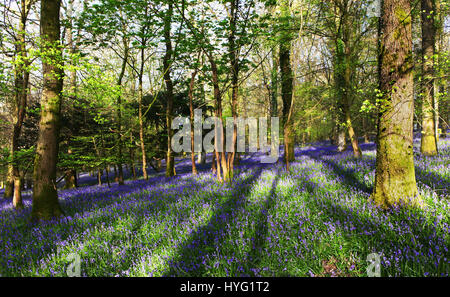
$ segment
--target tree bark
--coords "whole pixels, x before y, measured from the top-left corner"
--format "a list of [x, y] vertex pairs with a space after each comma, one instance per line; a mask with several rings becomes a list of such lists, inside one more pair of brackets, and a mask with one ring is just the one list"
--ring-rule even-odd
[[[435, 138], [439, 143], [440, 131], [445, 138], [447, 128], [445, 120], [442, 123], [442, 130], [440, 130], [440, 115], [439, 108], [440, 104], [440, 99], [443, 98], [444, 90], [444, 86], [445, 80], [440, 77], [442, 72], [441, 68], [442, 56], [441, 49], [445, 48], [444, 47], [443, 40], [443, 35], [444, 19], [443, 14], [441, 8], [441, 1], [435, 1], [436, 10], [435, 17], [435, 53], [437, 54], [437, 58], [434, 70], [435, 74], [434, 85], [434, 99], [435, 107], [434, 105], [435, 117]], [[441, 110], [448, 110], [448, 108], [446, 109], [444, 104], [444, 108]], [[438, 144], [436, 149], [439, 149]], [[442, 103], [448, 102], [448, 100]]]
[[283, 25], [284, 25], [279, 47], [279, 62], [281, 74], [281, 93], [283, 104], [283, 115], [284, 137], [284, 147], [285, 153], [284, 158], [286, 163], [286, 167], [289, 168], [289, 162], [295, 161], [294, 150], [294, 138], [292, 118], [290, 115], [293, 111], [293, 75], [290, 58], [291, 46], [292, 37], [290, 33], [290, 23], [289, 19], [290, 15], [289, 1], [283, 0], [280, 8], [283, 19], [284, 17]]
[[3, 198], [9, 198], [13, 197], [14, 181], [12, 170], [13, 170], [12, 165], [13, 164], [8, 164], [6, 178], [4, 187], [5, 187]]
[[377, 205], [383, 208], [388, 208], [401, 202], [412, 205], [419, 205], [423, 202], [418, 194], [415, 176], [413, 153], [413, 80], [412, 71], [413, 67], [412, 54], [411, 5], [409, 0], [384, 0], [382, 4], [380, 23], [379, 74], [380, 89], [383, 95], [379, 110], [377, 142], [376, 172], [373, 199]]
[[138, 98], [139, 96], [139, 133], [140, 145], [142, 157], [142, 168], [143, 176], [145, 180], [148, 180], [147, 165], [147, 161], [145, 144], [143, 114], [143, 82], [145, 50], [143, 45], [141, 49], [141, 63], [139, 75]]
[[65, 185], [64, 188], [67, 189], [72, 189], [77, 187], [76, 171], [73, 169], [69, 169], [66, 173], [65, 181]]
[[[353, 51], [351, 41], [353, 28], [354, 24], [351, 23], [349, 2], [345, 0], [339, 10], [341, 16], [340, 19], [340, 24], [335, 42], [336, 52], [336, 62], [334, 67], [335, 77], [335, 81], [338, 97], [338, 113], [339, 125], [341, 129], [340, 133], [344, 133], [342, 128], [345, 127], [349, 136], [355, 158], [362, 158], [362, 153], [352, 123], [352, 118], [350, 110], [352, 102], [352, 85], [351, 81], [354, 71], [354, 67], [352, 63], [353, 57]], [[340, 135], [340, 142], [337, 150], [341, 152], [346, 150], [345, 135]]]
[[[23, 208], [23, 204], [21, 194], [21, 185], [22, 187], [19, 165], [16, 157], [19, 147], [19, 141], [26, 110], [28, 93], [29, 73], [28, 67], [30, 62], [27, 60], [26, 37], [26, 25], [32, 1], [26, 0], [21, 0], [20, 11], [20, 16], [19, 31], [17, 35], [16, 54], [23, 62], [15, 64], [15, 108], [13, 116], [14, 124], [11, 144], [12, 174], [12, 179], [14, 183], [13, 206], [17, 209]], [[15, 186], [19, 184], [19, 188]]]
[[[219, 182], [223, 182], [223, 180], [228, 174], [227, 162], [224, 149], [223, 150], [224, 138], [224, 132], [222, 120], [222, 99], [219, 84], [219, 77], [218, 72], [217, 65], [213, 57], [210, 54], [208, 57], [211, 67], [212, 78], [213, 84], [213, 88], [215, 107], [215, 116], [218, 121], [214, 127], [215, 131], [215, 150], [214, 150], [216, 166], [216, 171], [217, 177]], [[217, 151], [221, 147], [222, 152]], [[214, 158], [213, 161], [214, 164]], [[214, 166], [213, 169], [214, 172]]]
[[278, 117], [278, 67], [279, 65], [275, 49], [274, 48], [272, 55], [272, 61], [271, 82], [271, 93], [270, 112], [270, 116], [273, 117]]
[[229, 19], [230, 25], [230, 34], [228, 39], [229, 45], [230, 66], [232, 73], [232, 78], [231, 85], [232, 89], [231, 104], [231, 108], [233, 120], [232, 152], [228, 152], [227, 167], [228, 168], [226, 177], [224, 176], [225, 181], [230, 183], [233, 179], [234, 173], [234, 164], [236, 152], [237, 136], [237, 115], [238, 93], [239, 65], [237, 49], [235, 40], [236, 36], [236, 32], [237, 12], [239, 5], [239, 0], [232, 0], [230, 3]]
[[134, 157], [135, 159], [135, 150], [133, 144], [133, 134], [131, 131], [130, 136], [130, 142], [131, 144], [129, 149], [130, 161], [130, 166], [132, 174], [133, 180], [135, 180], [137, 179], [135, 163]]
[[[119, 185], [124, 185], [124, 178], [122, 165], [123, 163], [122, 158], [123, 160], [123, 151], [122, 120], [122, 97], [120, 94], [117, 99], [117, 126], [118, 132], [117, 139], [118, 143], [117, 160], [118, 175], [116, 175], [116, 180]], [[121, 71], [118, 78], [117, 84], [120, 88], [122, 86], [122, 82], [124, 77], [129, 56], [129, 48], [128, 39], [125, 37], [123, 37], [124, 55], [122, 63]]]
[[421, 153], [428, 156], [432, 156], [437, 154], [437, 145], [435, 121], [435, 107], [434, 80], [435, 38], [436, 30], [434, 20], [434, 13], [436, 13], [435, 0], [422, 0], [421, 3], [422, 39], [422, 73], [423, 77], [422, 90], [422, 126], [421, 149]]
[[99, 169], [97, 175], [97, 180], [98, 186], [101, 186], [102, 184], [101, 175], [102, 177], [102, 171], [103, 170]]
[[166, 86], [166, 97], [167, 101], [166, 108], [166, 121], [168, 137], [168, 143], [166, 159], [166, 176], [169, 177], [175, 176], [176, 174], [174, 163], [174, 158], [172, 149], [171, 144], [171, 140], [173, 135], [173, 131], [171, 128], [173, 116], [173, 83], [171, 77], [171, 67], [173, 56], [173, 52], [171, 38], [171, 26], [173, 11], [173, 0], [168, 0], [168, 8], [164, 20], [164, 38], [166, 47], [166, 51], [163, 60], [164, 74], [164, 78]]
[[190, 117], [191, 133], [190, 131], [191, 141], [191, 153], [192, 173], [193, 175], [197, 175], [198, 173], [195, 162], [195, 153], [194, 132], [194, 117], [193, 96], [195, 80], [195, 78], [198, 70], [196, 69], [191, 75], [191, 79], [189, 87], [189, 101]]
[[[73, 56], [76, 52], [76, 43], [74, 40], [72, 32], [73, 18], [73, 8], [74, 0], [68, 0], [67, 11], [67, 18], [70, 24], [67, 33], [67, 41], [69, 53]], [[77, 74], [75, 67], [69, 74], [69, 85], [68, 83], [69, 91], [69, 100], [75, 100], [77, 96]], [[66, 189], [77, 188], [77, 180], [76, 171], [74, 168], [70, 168], [66, 171], [65, 184], [64, 188]], [[74, 131], [72, 131], [73, 126], [72, 117], [74, 108], [72, 103], [69, 109], [71, 125], [70, 132], [71, 134], [68, 138], [67, 142], [69, 147], [68, 152], [69, 156], [72, 152], [70, 148], [70, 138], [73, 134]], [[74, 66], [71, 60], [70, 63]]]
[[58, 155], [59, 143], [61, 99], [61, 93], [63, 86], [63, 82], [64, 70], [57, 65], [62, 63], [62, 53], [60, 47], [60, 10], [61, 0], [41, 0], [41, 12], [40, 23], [41, 37], [44, 42], [43, 51], [48, 58], [43, 61], [43, 88], [41, 100], [41, 117], [39, 125], [39, 133], [36, 152], [34, 172], [34, 182], [32, 208], [32, 218], [34, 221], [45, 220], [64, 215], [58, 201], [58, 196], [56, 186], [56, 167]]

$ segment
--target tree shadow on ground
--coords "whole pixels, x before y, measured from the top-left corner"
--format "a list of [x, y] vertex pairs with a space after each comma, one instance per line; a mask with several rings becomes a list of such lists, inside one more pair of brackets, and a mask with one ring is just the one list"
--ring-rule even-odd
[[279, 179], [279, 172], [278, 167], [274, 179], [272, 183], [270, 191], [258, 216], [256, 219], [256, 224], [255, 231], [256, 237], [252, 243], [252, 248], [245, 261], [251, 269], [246, 273], [250, 273], [251, 270], [257, 268], [263, 256], [263, 249], [265, 245], [268, 234], [268, 214], [270, 209], [272, 209], [275, 202], [274, 196]]
[[333, 161], [311, 154], [308, 156], [313, 159], [326, 165], [332, 169], [337, 176], [339, 176], [343, 177], [343, 179], [344, 183], [348, 186], [355, 187], [368, 194], [370, 194], [373, 192], [373, 188], [368, 186], [360, 181], [357, 176], [353, 173], [351, 169], [347, 169]]
[[415, 167], [416, 179], [422, 183], [433, 189], [434, 191], [438, 192], [439, 195], [448, 196], [450, 193], [450, 180], [444, 178], [438, 174], [421, 169], [420, 167], [416, 165]]
[[[228, 194], [228, 198], [216, 211], [211, 218], [208, 223], [199, 228], [191, 234], [189, 239], [184, 244], [177, 252], [177, 256], [175, 261], [169, 261], [169, 266], [164, 275], [167, 276], [179, 276], [182, 271], [184, 275], [195, 276], [205, 276], [207, 271], [206, 263], [199, 262], [200, 254], [206, 251], [205, 256], [210, 255], [216, 251], [222, 249], [222, 239], [221, 232], [225, 230], [226, 226], [230, 224], [234, 213], [236, 213], [245, 206], [246, 196], [261, 175], [263, 168], [256, 166], [254, 174], [250, 175], [242, 182], [245, 186], [237, 185], [233, 185], [234, 190]], [[193, 267], [189, 267], [190, 263], [195, 263]], [[189, 273], [186, 271], [192, 271]]]
[[[76, 199], [65, 201], [68, 203], [85, 203], [88, 207], [78, 208], [65, 208], [67, 216], [40, 223], [39, 227], [45, 235], [45, 239], [39, 243], [40, 249], [34, 251], [35, 245], [39, 240], [34, 239], [34, 231], [36, 226], [28, 222], [13, 230], [15, 232], [20, 232], [24, 237], [20, 242], [14, 243], [9, 250], [20, 250], [22, 255], [29, 255], [33, 257], [27, 260], [31, 263], [35, 258], [44, 259], [49, 255], [55, 253], [58, 247], [73, 235], [73, 227], [81, 228], [78, 232], [82, 232], [84, 228], [92, 228], [104, 223], [108, 226], [117, 226], [118, 222], [122, 220], [126, 221], [133, 220], [132, 232], [120, 234], [108, 242], [108, 246], [112, 246], [116, 242], [123, 240], [139, 243], [138, 238], [133, 238], [139, 231], [142, 227], [142, 217], [135, 216], [141, 209], [142, 204], [127, 206], [127, 213], [119, 216], [114, 215], [115, 212], [105, 211], [115, 207], [113, 205], [121, 202], [116, 199], [110, 199], [110, 197], [104, 197], [90, 196], [80, 201]], [[205, 187], [204, 183], [198, 181], [192, 177], [183, 179], [185, 180], [181, 185], [174, 181], [175, 185], [169, 191], [162, 189], [151, 192], [144, 198], [149, 200], [149, 204], [145, 209], [145, 215], [154, 215], [156, 212], [163, 217], [169, 216], [170, 204], [176, 203], [180, 197], [176, 195], [180, 193], [189, 185], [189, 189], [199, 189]], [[12, 235], [8, 228], [1, 228], [0, 233], [0, 237], [6, 239]], [[130, 246], [124, 254], [127, 257], [133, 257], [136, 247]], [[82, 226], [74, 222], [74, 218], [77, 213], [82, 216]], [[114, 268], [118, 271], [127, 269], [129, 265], [125, 262]], [[94, 245], [88, 249], [94, 249], [98, 252], [105, 248]], [[101, 258], [112, 259], [113, 255], [105, 253]], [[89, 214], [93, 210], [104, 210], [92, 216]], [[84, 242], [84, 239], [75, 241], [79, 243]], [[134, 191], [129, 191], [134, 193], [139, 192], [141, 189]], [[88, 217], [83, 217], [84, 213], [88, 213]], [[122, 201], [126, 205], [127, 198]], [[85, 201], [91, 199], [92, 203]], [[26, 242], [32, 243], [29, 246]], [[8, 253], [8, 249], [3, 252]], [[169, 197], [166, 195], [172, 193]], [[164, 203], [164, 207], [160, 206]]]
[[[361, 209], [350, 207], [335, 199], [309, 199], [305, 200], [309, 208], [322, 213], [324, 222], [331, 222], [335, 229], [339, 229], [342, 233], [344, 238], [355, 252], [359, 253], [363, 262], [368, 254], [375, 252], [382, 256], [382, 264], [392, 272], [399, 271], [406, 266], [410, 269], [433, 270], [437, 263], [441, 272], [448, 275], [450, 271], [445, 259], [448, 258], [448, 241], [442, 235], [437, 232], [438, 228], [436, 224], [428, 222], [423, 210], [415, 210], [411, 212], [404, 206], [387, 211], [375, 210], [376, 215], [368, 216], [363, 215]], [[319, 186], [308, 180], [306, 188], [312, 195], [316, 194], [313, 189]], [[385, 269], [383, 275], [388, 273]], [[366, 207], [374, 207], [372, 204]]]

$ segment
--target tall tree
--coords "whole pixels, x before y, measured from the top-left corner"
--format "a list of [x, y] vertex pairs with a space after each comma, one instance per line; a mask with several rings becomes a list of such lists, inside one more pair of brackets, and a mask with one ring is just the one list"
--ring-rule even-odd
[[34, 172], [34, 180], [32, 210], [32, 216], [33, 220], [45, 220], [62, 215], [63, 213], [58, 201], [58, 196], [56, 186], [56, 167], [58, 155], [59, 143], [60, 114], [64, 71], [61, 66], [63, 62], [60, 41], [60, 12], [61, 0], [41, 0], [40, 31], [42, 41], [43, 63], [43, 88], [41, 100], [41, 118], [39, 124], [39, 134], [37, 144]]
[[231, 99], [231, 108], [233, 119], [233, 128], [232, 145], [233, 151], [228, 153], [227, 168], [228, 166], [228, 174], [224, 177], [226, 182], [231, 182], [233, 178], [234, 167], [234, 162], [236, 153], [237, 133], [237, 108], [238, 92], [239, 88], [238, 84], [239, 78], [239, 56], [238, 49], [236, 45], [237, 22], [239, 9], [239, 0], [231, 0], [228, 12], [229, 24], [230, 32], [228, 37], [229, 57], [230, 61], [231, 77], [231, 86], [232, 90]]
[[14, 125], [12, 139], [11, 143], [12, 175], [14, 183], [13, 206], [18, 209], [23, 208], [23, 204], [21, 194], [23, 178], [21, 176], [18, 163], [16, 156], [19, 146], [19, 140], [26, 111], [28, 92], [29, 77], [30, 75], [29, 69], [30, 62], [27, 57], [26, 38], [26, 28], [29, 12], [34, 1], [28, 0], [21, 0], [20, 11], [20, 18], [16, 41], [15, 84], [15, 100], [13, 116]]
[[281, 0], [280, 2], [282, 33], [281, 33], [279, 49], [279, 63], [281, 75], [281, 95], [283, 103], [283, 116], [284, 138], [284, 146], [285, 154], [284, 156], [287, 169], [289, 166], [289, 162], [295, 161], [294, 150], [294, 134], [292, 117], [293, 109], [293, 75], [290, 56], [291, 54], [292, 31], [290, 19], [291, 18], [290, 11], [290, 0]]
[[167, 3], [168, 6], [165, 14], [164, 21], [164, 40], [166, 48], [165, 54], [163, 60], [164, 74], [164, 78], [166, 86], [166, 121], [167, 127], [168, 143], [166, 161], [166, 176], [170, 177], [175, 175], [174, 157], [173, 152], [171, 145], [171, 140], [173, 135], [173, 131], [171, 127], [172, 123], [173, 115], [173, 100], [174, 96], [173, 92], [173, 84], [171, 76], [171, 66], [173, 61], [174, 55], [172, 46], [171, 33], [171, 27], [173, 12], [173, 0], [168, 0]]
[[[75, 67], [71, 67], [69, 75], [69, 82], [68, 86], [69, 92], [69, 109], [68, 113], [70, 114], [69, 118], [71, 122], [70, 125], [70, 133], [68, 141], [68, 149], [67, 151], [68, 155], [72, 154], [72, 149], [70, 148], [71, 138], [75, 131], [73, 131], [73, 114], [74, 108], [73, 104], [75, 99], [77, 96], [77, 71]], [[67, 4], [67, 18], [68, 26], [66, 35], [67, 41], [67, 46], [69, 51], [70, 57], [70, 63], [74, 64], [72, 60], [77, 50], [76, 47], [76, 41], [73, 35], [74, 5], [74, 0], [69, 0]], [[73, 168], [68, 168], [65, 173], [65, 183], [64, 188], [66, 189], [77, 188], [77, 179], [76, 170]]]
[[[103, 0], [94, 3], [86, 3], [85, 8], [79, 22], [79, 26], [84, 28], [93, 35], [83, 42], [100, 44], [102, 49], [110, 48], [120, 60], [121, 64], [115, 69], [119, 69], [116, 85], [119, 89], [123, 89], [126, 76], [127, 65], [129, 65], [130, 53], [130, 37], [133, 25], [135, 11], [134, 6], [138, 4], [127, 1]], [[121, 186], [124, 183], [123, 170], [124, 157], [123, 156], [124, 138], [123, 127], [123, 97], [120, 93], [116, 98], [115, 111], [115, 124], [116, 146], [117, 150], [115, 150], [116, 180]]]
[[190, 81], [188, 94], [189, 100], [190, 121], [191, 129], [190, 133], [191, 141], [191, 155], [192, 173], [193, 175], [197, 175], [198, 173], [195, 162], [195, 152], [194, 121], [195, 120], [194, 113], [194, 105], [193, 107], [194, 96], [195, 78], [198, 72], [198, 68], [197, 68], [192, 72]]
[[411, 5], [409, 0], [386, 0], [382, 2], [380, 24], [379, 84], [382, 95], [379, 111], [377, 142], [377, 150], [375, 184], [373, 198], [376, 204], [384, 208], [390, 207], [400, 202], [416, 205], [421, 203], [416, 183], [413, 153], [413, 81], [412, 72], [413, 66], [412, 53]]
[[351, 10], [357, 10], [352, 1], [346, 0], [335, 0], [336, 10], [339, 16], [337, 26], [337, 32], [335, 38], [335, 64], [334, 68], [335, 76], [335, 86], [338, 96], [339, 138], [338, 136], [339, 143], [338, 148], [341, 152], [346, 149], [345, 136], [345, 130], [347, 130], [352, 146], [355, 158], [360, 158], [362, 153], [358, 143], [357, 137], [353, 127], [350, 109], [352, 102], [352, 77], [355, 71], [354, 66], [354, 61], [356, 60], [355, 49], [355, 44], [351, 44], [354, 39], [355, 24], [352, 23]]
[[148, 179], [147, 166], [147, 156], [145, 144], [145, 135], [143, 107], [144, 92], [143, 87], [143, 80], [145, 63], [147, 59], [145, 54], [148, 44], [150, 37], [151, 23], [149, 20], [149, 7], [147, 2], [143, 8], [143, 10], [145, 13], [141, 19], [141, 25], [140, 30], [137, 35], [138, 35], [140, 52], [140, 63], [138, 71], [137, 69], [138, 85], [138, 109], [139, 131], [140, 145], [142, 157], [142, 170], [144, 179], [147, 180]]
[[436, 6], [434, 0], [421, 0], [421, 7], [422, 39], [422, 73], [423, 77], [422, 90], [422, 127], [421, 150], [422, 154], [431, 156], [437, 154], [437, 146], [435, 114], [436, 110], [435, 109], [434, 78], [435, 43], [436, 30], [435, 23]]
[[[124, 185], [123, 166], [123, 160], [122, 162], [123, 154], [123, 137], [122, 132], [123, 128], [122, 119], [122, 96], [120, 93], [117, 99], [117, 129], [118, 127], [117, 135], [118, 143], [117, 158], [118, 176], [117, 180], [119, 185]], [[121, 70], [117, 81], [117, 85], [120, 89], [122, 87], [123, 79], [124, 77], [129, 56], [129, 40], [125, 33], [122, 38], [123, 48], [123, 56]], [[126, 32], [126, 26], [124, 22], [124, 32]]]
[[271, 80], [271, 93], [270, 112], [270, 116], [273, 117], [278, 117], [278, 82], [279, 84], [278, 77], [278, 64], [279, 62], [277, 58], [277, 52], [275, 48], [274, 48], [272, 52], [272, 59]]

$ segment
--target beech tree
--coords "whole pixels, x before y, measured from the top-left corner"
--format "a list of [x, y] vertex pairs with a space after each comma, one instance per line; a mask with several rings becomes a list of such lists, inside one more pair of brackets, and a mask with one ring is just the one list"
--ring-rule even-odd
[[41, 0], [40, 29], [43, 55], [42, 59], [43, 67], [43, 88], [41, 100], [41, 118], [39, 124], [39, 134], [37, 144], [34, 171], [34, 181], [32, 207], [32, 216], [33, 220], [45, 220], [62, 215], [64, 215], [58, 201], [58, 195], [56, 187], [56, 168], [58, 156], [59, 142], [60, 111], [61, 107], [61, 93], [63, 86], [63, 79], [64, 73], [62, 65], [63, 61], [62, 56], [60, 40], [60, 12], [61, 0]]
[[164, 75], [164, 79], [166, 86], [166, 119], [168, 142], [166, 161], [166, 176], [169, 177], [174, 176], [176, 173], [174, 164], [174, 160], [173, 151], [171, 145], [171, 140], [173, 135], [173, 131], [171, 127], [173, 118], [173, 99], [174, 95], [173, 86], [173, 82], [171, 76], [171, 70], [174, 57], [175, 56], [173, 50], [171, 36], [171, 26], [173, 14], [173, 0], [167, 0], [167, 9], [165, 13], [164, 20], [164, 32], [165, 54], [163, 59]]
[[294, 152], [294, 140], [292, 120], [293, 106], [293, 74], [291, 64], [291, 50], [292, 34], [291, 21], [290, 23], [291, 16], [289, 0], [280, 0], [280, 6], [281, 16], [282, 31], [280, 39], [279, 52], [279, 64], [281, 76], [281, 95], [283, 103], [283, 116], [284, 140], [284, 145], [286, 168], [289, 168], [289, 163], [295, 160]]
[[381, 95], [378, 124], [376, 170], [373, 198], [376, 204], [383, 208], [387, 208], [401, 202], [418, 206], [421, 202], [416, 183], [413, 153], [413, 113], [414, 109], [413, 94], [413, 80], [412, 71], [413, 67], [412, 52], [411, 5], [409, 0], [382, 0], [380, 25], [379, 72], [379, 80]]
[[438, 150], [437, 146], [436, 129], [436, 118], [435, 113], [437, 112], [436, 107], [434, 87], [434, 70], [435, 50], [435, 41], [436, 31], [435, 22], [436, 6], [434, 0], [421, 0], [421, 7], [422, 39], [422, 93], [422, 125], [421, 152], [425, 155], [436, 155]]

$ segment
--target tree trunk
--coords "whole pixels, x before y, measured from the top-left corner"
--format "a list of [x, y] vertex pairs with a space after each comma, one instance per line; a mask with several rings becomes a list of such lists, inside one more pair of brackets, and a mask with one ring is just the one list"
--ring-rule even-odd
[[193, 98], [194, 86], [195, 82], [195, 78], [197, 74], [197, 70], [195, 70], [191, 75], [191, 79], [189, 87], [189, 101], [190, 117], [191, 133], [190, 131], [191, 141], [191, 153], [192, 173], [193, 175], [197, 175], [198, 173], [195, 162], [195, 145], [194, 140], [195, 142], [194, 135], [194, 115]]
[[175, 173], [174, 158], [173, 153], [171, 145], [171, 141], [173, 134], [173, 130], [171, 129], [173, 114], [173, 83], [171, 77], [171, 68], [172, 60], [174, 57], [172, 48], [171, 35], [171, 26], [173, 11], [173, 0], [168, 0], [168, 9], [165, 16], [164, 21], [164, 38], [166, 47], [166, 51], [163, 59], [164, 73], [164, 78], [166, 86], [166, 97], [167, 101], [166, 110], [166, 120], [168, 139], [168, 143], [166, 161], [166, 176], [169, 177], [175, 176], [176, 172]]
[[198, 153], [198, 157], [197, 162], [200, 164], [204, 165], [206, 161], [206, 153], [202, 151], [203, 152]]
[[12, 174], [12, 164], [8, 164], [8, 169], [6, 177], [5, 185], [5, 189], [3, 197], [6, 199], [7, 198], [9, 198], [13, 197], [14, 181]]
[[20, 60], [23, 60], [24, 64], [17, 64], [15, 67], [15, 99], [13, 119], [14, 120], [13, 133], [11, 145], [12, 171], [12, 178], [14, 182], [14, 189], [13, 204], [16, 209], [20, 209], [23, 208], [23, 204], [21, 194], [21, 187], [16, 188], [16, 185], [22, 185], [18, 161], [15, 157], [18, 150], [18, 144], [26, 111], [28, 93], [29, 71], [27, 67], [30, 63], [27, 59], [26, 38], [26, 24], [31, 6], [31, 1], [21, 0], [19, 31], [17, 36], [16, 53]]
[[211, 171], [212, 169], [213, 174], [216, 174], [217, 170], [216, 163], [216, 154], [214, 150], [212, 157], [212, 166]]
[[[73, 8], [74, 0], [69, 0], [67, 7], [67, 18], [70, 24], [67, 30], [67, 41], [69, 52], [73, 56], [76, 52], [76, 43], [74, 40], [72, 32], [73, 18]], [[74, 69], [70, 71], [69, 78], [69, 85], [68, 83], [69, 91], [69, 100], [75, 100], [77, 96], [77, 72], [73, 66]], [[76, 170], [70, 167], [65, 173], [65, 184], [64, 188], [66, 189], [77, 188], [77, 179]], [[74, 127], [72, 120], [73, 114], [72, 112], [74, 108], [72, 103], [69, 110], [70, 115], [71, 127]], [[69, 156], [72, 152], [70, 148], [70, 138], [73, 134], [72, 128], [70, 131], [71, 135], [69, 136], [68, 143], [69, 148], [68, 152]], [[74, 66], [75, 66], [72, 61], [69, 62]]]
[[[218, 72], [217, 65], [213, 57], [210, 54], [208, 57], [211, 67], [212, 78], [215, 107], [215, 116], [218, 122], [216, 123], [214, 128], [215, 134], [214, 140], [215, 140], [214, 148], [213, 169], [214, 173], [214, 159], [216, 163], [215, 172], [217, 176], [219, 182], [223, 182], [223, 178], [228, 175], [227, 161], [225, 157], [225, 153], [223, 148], [224, 138], [224, 133], [222, 119], [222, 99], [219, 84], [219, 77]], [[221, 148], [222, 152], [219, 152], [219, 147]]]
[[366, 126], [368, 125], [367, 120], [367, 116], [365, 115], [363, 115], [362, 123], [363, 127], [364, 135], [363, 134], [364, 140], [365, 143], [369, 143], [370, 142], [369, 131], [368, 127]]
[[[435, 72], [434, 87], [434, 99], [435, 107], [434, 105], [435, 117], [435, 137], [438, 142], [441, 133], [445, 139], [447, 127], [446, 121], [442, 121], [442, 131], [440, 128], [440, 122], [439, 103], [440, 99], [446, 97], [443, 97], [444, 93], [444, 86], [445, 80], [440, 77], [444, 71], [441, 70], [445, 67], [440, 66], [443, 61], [441, 51], [444, 47], [443, 29], [444, 19], [443, 14], [441, 8], [441, 1], [435, 1], [436, 10], [435, 19], [435, 52], [438, 56], [435, 65], [434, 74]], [[448, 110], [444, 104], [444, 108], [441, 107], [441, 110]], [[449, 100], [445, 100], [443, 103], [448, 103]]]
[[[120, 94], [117, 99], [117, 129], [118, 129], [117, 133], [118, 147], [117, 155], [118, 161], [117, 159], [118, 176], [115, 172], [115, 179], [119, 185], [124, 185], [124, 180], [122, 164], [123, 164], [123, 152], [122, 121], [122, 97]], [[129, 56], [129, 48], [128, 39], [125, 37], [123, 37], [124, 54], [122, 62], [122, 66], [121, 71], [118, 78], [117, 85], [121, 88]]]
[[408, 204], [417, 205], [422, 203], [416, 184], [413, 154], [413, 80], [412, 71], [413, 67], [412, 54], [411, 6], [409, 0], [384, 0], [382, 4], [382, 15], [380, 21], [380, 40], [379, 73], [380, 89], [383, 94], [382, 101], [379, 107], [379, 119], [377, 139], [377, 150], [375, 184], [374, 188], [373, 199], [377, 205], [383, 208], [388, 208], [401, 202]]
[[435, 113], [434, 78], [434, 52], [436, 30], [434, 22], [434, 13], [436, 13], [436, 8], [434, 4], [435, 0], [421, 0], [421, 7], [422, 33], [422, 73], [423, 77], [422, 88], [423, 99], [422, 104], [422, 126], [421, 149], [422, 154], [430, 156], [437, 154], [437, 145], [435, 121]]
[[60, 44], [60, 10], [61, 0], [41, 0], [41, 18], [40, 23], [41, 37], [44, 42], [43, 52], [48, 55], [49, 60], [44, 60], [43, 65], [43, 88], [41, 100], [41, 117], [39, 125], [39, 134], [37, 143], [34, 172], [34, 182], [32, 208], [32, 218], [34, 221], [45, 220], [64, 215], [58, 201], [58, 196], [56, 186], [56, 167], [58, 155], [59, 143], [60, 118], [61, 100], [61, 93], [63, 85], [63, 69], [57, 66], [62, 63], [62, 53], [59, 47], [55, 50], [55, 46]]
[[139, 87], [138, 91], [139, 101], [139, 133], [140, 145], [142, 157], [142, 168], [143, 176], [145, 180], [148, 180], [147, 165], [147, 161], [145, 143], [144, 131], [143, 112], [143, 81], [144, 59], [144, 48], [142, 48], [141, 51], [141, 67], [139, 75]]
[[101, 175], [102, 177], [102, 171], [103, 170], [99, 169], [97, 174], [97, 178], [98, 186], [101, 186], [102, 184]]
[[270, 112], [270, 116], [273, 117], [278, 117], [278, 100], [277, 102], [278, 96], [278, 67], [279, 65], [278, 60], [276, 56], [276, 52], [274, 48], [272, 55], [272, 63], [273, 63], [272, 67], [271, 76], [271, 95]]
[[359, 145], [355, 131], [354, 131], [351, 119], [350, 111], [348, 109], [346, 112], [346, 123], [350, 140], [352, 145], [354, 157], [358, 159], [362, 157], [362, 152], [359, 146]]
[[283, 106], [284, 143], [285, 156], [284, 154], [287, 169], [289, 166], [289, 162], [295, 161], [294, 150], [294, 135], [292, 119], [289, 115], [292, 114], [293, 104], [293, 96], [292, 92], [293, 88], [293, 76], [290, 58], [292, 36], [290, 32], [290, 23], [289, 19], [290, 15], [289, 1], [283, 0], [280, 8], [281, 10], [282, 17], [285, 18], [283, 25], [284, 25], [279, 48], [279, 62], [281, 74], [281, 87]]
[[130, 132], [130, 141], [131, 145], [129, 149], [130, 159], [130, 166], [133, 178], [133, 180], [136, 180], [137, 178], [135, 164], [135, 159], [134, 161], [135, 156], [135, 152], [133, 144], [133, 134], [134, 133]]
[[65, 184], [64, 189], [72, 189], [77, 187], [76, 171], [74, 169], [70, 169], [66, 171]]
[[224, 176], [226, 182], [230, 183], [233, 179], [234, 175], [234, 165], [237, 147], [236, 148], [237, 140], [237, 116], [238, 94], [238, 86], [239, 72], [238, 49], [235, 44], [236, 26], [238, 15], [239, 0], [232, 0], [230, 3], [229, 19], [230, 25], [230, 34], [228, 39], [229, 45], [230, 66], [232, 73], [232, 78], [231, 85], [232, 89], [231, 102], [231, 108], [233, 119], [232, 151], [233, 152], [228, 152], [227, 166], [228, 168], [226, 177]]
[[[353, 25], [349, 16], [349, 3], [344, 1], [343, 5], [339, 10], [341, 16], [340, 21], [341, 25], [337, 33], [337, 37], [335, 41], [336, 53], [334, 69], [335, 75], [335, 82], [338, 99], [338, 113], [339, 125], [341, 129], [340, 133], [344, 133], [343, 128], [345, 127], [349, 136], [352, 146], [355, 159], [356, 158], [361, 158], [362, 153], [358, 143], [357, 137], [352, 124], [352, 119], [350, 109], [352, 102], [352, 76], [354, 72], [353, 59], [353, 50], [350, 42], [352, 37]], [[339, 140], [338, 151], [342, 152], [346, 150], [345, 135], [340, 135]]]
[[105, 169], [106, 173], [106, 178], [108, 187], [112, 186], [111, 185], [110, 183], [109, 172], [109, 168], [108, 167]]

